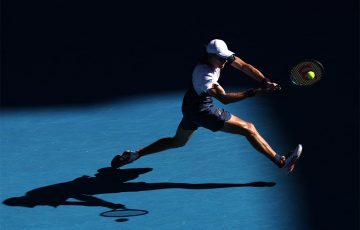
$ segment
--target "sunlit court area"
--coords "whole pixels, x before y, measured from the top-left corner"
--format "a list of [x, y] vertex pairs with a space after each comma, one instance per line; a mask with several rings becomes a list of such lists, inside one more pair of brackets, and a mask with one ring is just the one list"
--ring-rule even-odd
[[[272, 225], [277, 225], [279, 229], [289, 229], [301, 215], [301, 220], [295, 229], [304, 229], [307, 225], [306, 203], [298, 175], [289, 176], [255, 150], [243, 137], [222, 133], [216, 133], [200, 128], [185, 147], [147, 156], [118, 170], [111, 170], [110, 161], [113, 155], [128, 148], [136, 148], [150, 143], [156, 138], [173, 135], [180, 119], [181, 92], [171, 94], [148, 95], [144, 97], [129, 98], [126, 102], [121, 102], [81, 108], [65, 108], [13, 111], [2, 115], [1, 137], [2, 153], [11, 153], [11, 156], [1, 156], [2, 168], [1, 173], [2, 189], [1, 198], [4, 202], [1, 207], [2, 225], [7, 229], [21, 229], [23, 225], [30, 229], [46, 229], [50, 226], [57, 228], [69, 229], [75, 226], [79, 229], [97, 228], [110, 228], [119, 226], [130, 229], [184, 229], [188, 228], [207, 229], [217, 229], [246, 228], [267, 229]], [[284, 151], [291, 147], [284, 134], [279, 131], [279, 120], [274, 119], [272, 124], [267, 124], [265, 114], [270, 115], [274, 112], [261, 99], [228, 108], [251, 119], [259, 124], [259, 128], [271, 141], [276, 149]], [[119, 218], [101, 216], [100, 213], [115, 209], [133, 209], [147, 211], [144, 215]], [[280, 133], [274, 136], [274, 132]]]

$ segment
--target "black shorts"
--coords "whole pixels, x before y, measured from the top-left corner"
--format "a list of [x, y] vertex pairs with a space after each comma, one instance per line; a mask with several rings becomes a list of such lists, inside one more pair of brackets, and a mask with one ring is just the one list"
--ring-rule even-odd
[[199, 127], [203, 127], [208, 129], [214, 132], [221, 130], [223, 128], [226, 121], [230, 120], [231, 116], [231, 113], [223, 109], [218, 108], [215, 106], [213, 106], [208, 109], [204, 111], [189, 111], [183, 112], [183, 117], [180, 123], [180, 127], [185, 130], [195, 130], [199, 128]]

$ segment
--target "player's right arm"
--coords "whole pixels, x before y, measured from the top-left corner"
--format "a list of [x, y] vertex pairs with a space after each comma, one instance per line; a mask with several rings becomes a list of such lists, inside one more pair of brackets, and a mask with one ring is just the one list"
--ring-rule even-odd
[[227, 104], [239, 101], [251, 96], [258, 95], [260, 95], [261, 91], [261, 89], [253, 89], [245, 91], [240, 92], [236, 92], [226, 93], [224, 89], [219, 85], [217, 84], [213, 84], [212, 89], [211, 87], [208, 91], [208, 93], [219, 101], [224, 104]]

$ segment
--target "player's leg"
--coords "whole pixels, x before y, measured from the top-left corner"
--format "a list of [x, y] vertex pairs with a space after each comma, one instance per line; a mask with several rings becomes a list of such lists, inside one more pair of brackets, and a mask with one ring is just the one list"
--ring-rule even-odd
[[198, 127], [189, 120], [185, 118], [183, 118], [177, 129], [175, 136], [162, 138], [143, 148], [136, 151], [126, 151], [122, 154], [117, 155], [112, 159], [111, 164], [112, 168], [117, 168], [129, 163], [130, 163], [139, 158], [146, 155], [166, 150], [172, 148], [176, 148], [184, 146], [188, 142], [191, 137], [193, 133]]
[[172, 148], [176, 148], [184, 146], [188, 142], [192, 135], [195, 130], [185, 130], [180, 125], [177, 129], [175, 136], [162, 138], [147, 146], [137, 151], [138, 152], [140, 157], [146, 155], [166, 150]]
[[286, 168], [288, 172], [292, 172], [294, 168], [296, 162], [299, 158], [302, 152], [302, 145], [300, 144], [292, 151], [286, 156], [278, 155], [264, 139], [258, 132], [253, 124], [249, 122], [243, 120], [231, 114], [231, 118], [225, 122], [222, 131], [226, 132], [231, 133], [239, 134], [245, 136], [252, 145], [256, 149], [262, 153], [270, 159], [275, 163], [281, 168]]
[[253, 147], [273, 161], [276, 162], [276, 160], [279, 156], [277, 154], [265, 140], [259, 133], [256, 129], [254, 125], [252, 123], [245, 121], [234, 115], [231, 115], [231, 116], [230, 120], [226, 121], [223, 128], [222, 127], [222, 131], [229, 133], [239, 134], [245, 136], [252, 145]]

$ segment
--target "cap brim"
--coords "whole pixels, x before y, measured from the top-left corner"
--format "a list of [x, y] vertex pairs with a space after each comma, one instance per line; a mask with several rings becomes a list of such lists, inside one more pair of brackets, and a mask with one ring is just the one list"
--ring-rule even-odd
[[223, 58], [227, 58], [231, 57], [234, 53], [234, 52], [227, 50], [228, 51], [223, 51], [223, 52], [216, 54], [219, 56]]

